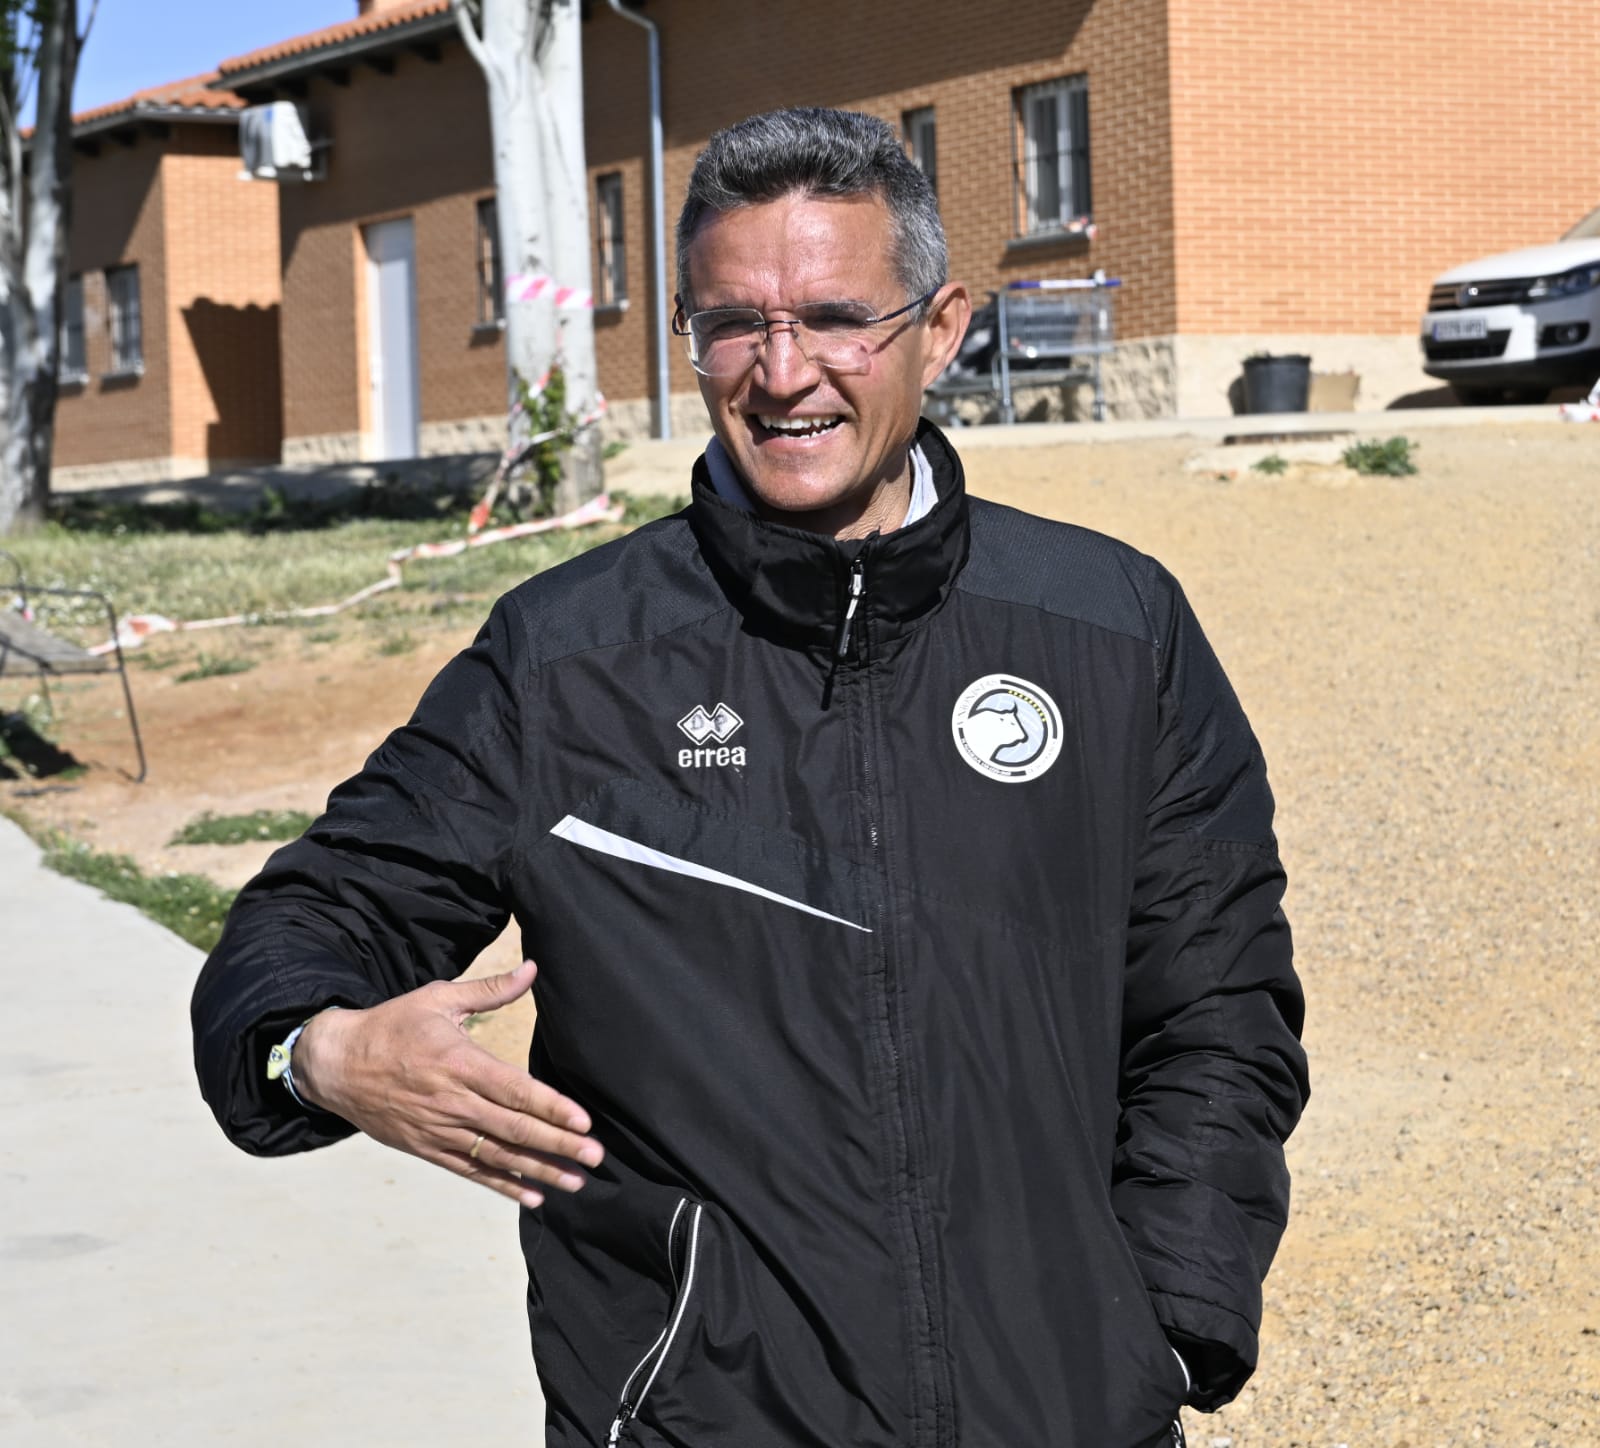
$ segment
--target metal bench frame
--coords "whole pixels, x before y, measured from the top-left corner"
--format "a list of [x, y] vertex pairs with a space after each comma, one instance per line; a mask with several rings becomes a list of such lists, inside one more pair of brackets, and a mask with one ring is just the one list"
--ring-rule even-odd
[[[120, 678], [139, 765], [135, 783], [143, 783], [147, 774], [147, 763], [113, 607], [106, 595], [94, 590], [28, 584], [19, 561], [13, 555], [0, 551], [0, 559], [10, 564], [16, 574], [12, 586], [21, 601], [23, 613], [0, 607], [0, 681], [14, 677], [38, 678], [48, 704], [50, 679], [57, 677], [117, 672]], [[27, 616], [30, 594], [97, 600], [105, 610], [112, 647], [108, 653], [93, 653], [53, 635]]]

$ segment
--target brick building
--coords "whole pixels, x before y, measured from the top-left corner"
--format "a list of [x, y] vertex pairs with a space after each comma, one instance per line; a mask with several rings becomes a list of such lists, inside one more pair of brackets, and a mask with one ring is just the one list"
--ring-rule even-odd
[[276, 197], [268, 190], [238, 183], [238, 96], [208, 86], [214, 73], [157, 87], [74, 117], [74, 193], [54, 460], [57, 485], [143, 481], [196, 475], [227, 466], [277, 460], [282, 442], [277, 314], [280, 292]]
[[[650, 0], [640, 11], [661, 28], [668, 228], [695, 154], [715, 127], [774, 105], [824, 104], [863, 109], [896, 123], [936, 183], [951, 240], [952, 272], [980, 293], [1009, 279], [1106, 273], [1120, 278], [1117, 351], [1106, 378], [1113, 416], [1224, 414], [1244, 356], [1260, 351], [1309, 351], [1318, 371], [1358, 371], [1365, 408], [1438, 387], [1421, 372], [1416, 330], [1432, 276], [1470, 257], [1554, 238], [1597, 203], [1592, 168], [1573, 162], [1600, 132], [1600, 72], [1586, 37], [1590, 0], [1534, 0], [1510, 9], [1456, 0], [1402, 0], [1388, 7], [1241, 6], [1218, 0], [1016, 0], [991, 12], [958, 0], [781, 0], [756, 8], [726, 0]], [[319, 180], [237, 187], [277, 201], [282, 264], [283, 458], [293, 462], [493, 446], [500, 434], [504, 395], [487, 103], [482, 80], [455, 31], [447, 0], [357, 0], [351, 21], [221, 63], [219, 82], [250, 103], [294, 100], [326, 143]], [[600, 375], [614, 435], [643, 435], [649, 426], [654, 330], [671, 303], [651, 295], [646, 44], [640, 29], [592, 0], [583, 25], [585, 109]], [[677, 430], [704, 428], [692, 372], [674, 346], [669, 391]], [[1441, 55], [1439, 37], [1462, 35], [1473, 45]]]

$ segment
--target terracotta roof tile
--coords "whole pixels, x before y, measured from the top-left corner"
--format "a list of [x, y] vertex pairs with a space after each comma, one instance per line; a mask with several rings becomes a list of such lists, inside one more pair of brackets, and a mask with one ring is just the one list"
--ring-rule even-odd
[[219, 67], [221, 78], [226, 79], [234, 75], [389, 29], [397, 28], [418, 20], [446, 14], [450, 9], [450, 0], [415, 0], [410, 4], [399, 5], [305, 34], [223, 61]]
[[199, 75], [142, 89], [123, 99], [74, 114], [73, 125], [78, 126], [104, 120], [125, 112], [131, 114], [146, 110], [170, 111], [176, 109], [213, 111], [236, 110], [246, 105], [243, 98], [229, 91], [209, 87], [220, 78], [215, 70]]

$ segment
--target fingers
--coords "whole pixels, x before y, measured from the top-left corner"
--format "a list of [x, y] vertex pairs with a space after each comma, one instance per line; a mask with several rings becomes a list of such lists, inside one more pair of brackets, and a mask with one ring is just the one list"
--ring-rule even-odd
[[528, 991], [538, 970], [533, 960], [525, 960], [512, 971], [493, 976], [450, 982], [445, 985], [451, 1011], [461, 1017], [493, 1011], [511, 1003]]
[[484, 1141], [478, 1145], [478, 1160], [503, 1169], [517, 1171], [569, 1191], [579, 1190], [587, 1180], [577, 1167], [597, 1168], [605, 1157], [602, 1145], [591, 1138], [560, 1130], [545, 1121], [485, 1104], [485, 1114], [478, 1123], [485, 1130]]
[[486, 1137], [510, 1149], [527, 1150], [589, 1167], [598, 1167], [604, 1157], [603, 1146], [593, 1138], [564, 1130], [545, 1120], [485, 1103]]
[[[477, 1093], [510, 1112], [533, 1118], [573, 1133], [587, 1134], [593, 1126], [589, 1115], [580, 1105], [525, 1072], [520, 1072], [482, 1051], [480, 1061], [475, 1057], [474, 1062], [478, 1067], [466, 1083]], [[533, 1143], [550, 1150], [545, 1142]]]
[[544, 1203], [544, 1193], [516, 1174], [486, 1164], [483, 1159], [487, 1144], [475, 1161], [466, 1152], [446, 1151], [427, 1158], [465, 1178], [508, 1198], [527, 1208], [537, 1208]]
[[567, 1193], [577, 1193], [588, 1183], [588, 1177], [574, 1166], [572, 1159], [522, 1147], [515, 1147], [486, 1135], [474, 1160], [468, 1151], [468, 1160], [476, 1167], [487, 1174], [514, 1177], [525, 1189], [538, 1190], [541, 1185], [556, 1188]]

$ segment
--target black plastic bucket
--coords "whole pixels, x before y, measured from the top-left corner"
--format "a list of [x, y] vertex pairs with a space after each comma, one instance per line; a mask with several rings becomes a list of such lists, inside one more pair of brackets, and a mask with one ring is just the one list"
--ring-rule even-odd
[[1304, 412], [1308, 409], [1311, 359], [1303, 355], [1268, 356], [1248, 357], [1243, 364], [1246, 402], [1246, 409], [1250, 414]]

